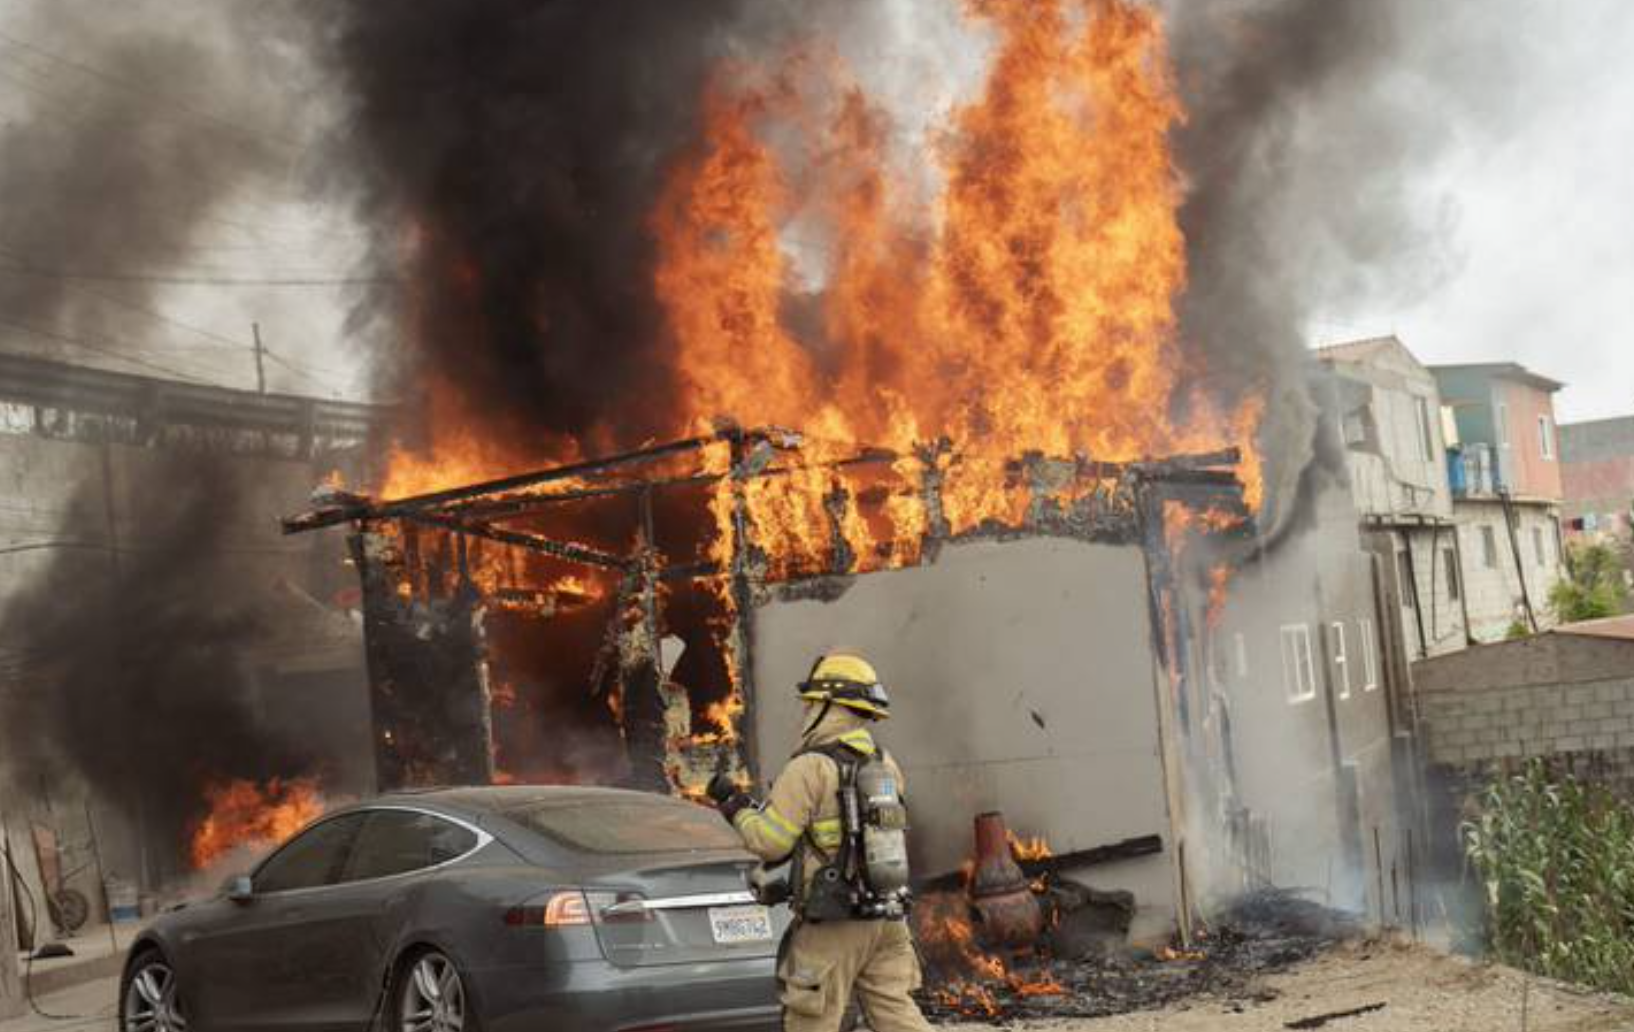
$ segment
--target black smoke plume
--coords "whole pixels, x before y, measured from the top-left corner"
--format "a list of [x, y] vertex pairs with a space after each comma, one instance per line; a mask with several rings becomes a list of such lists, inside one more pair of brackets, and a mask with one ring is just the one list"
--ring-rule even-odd
[[[157, 2], [110, 4], [54, 0], [10, 5], [0, 27], [0, 75], [6, 107], [0, 121], [0, 336], [8, 347], [69, 362], [164, 371], [174, 329], [162, 318], [164, 282], [198, 262], [196, 246], [235, 215], [246, 194], [285, 171], [290, 160], [287, 58], [260, 29], [278, 20], [247, 6]], [[59, 528], [22, 539], [50, 557], [26, 583], [7, 583], [0, 619], [0, 651], [15, 662], [19, 684], [0, 697], [0, 753], [16, 785], [32, 790], [42, 773], [79, 779], [143, 830], [154, 856], [178, 862], [207, 784], [231, 778], [310, 772], [313, 758], [262, 727], [250, 696], [247, 653], [276, 629], [258, 592], [274, 575], [254, 576], [228, 537], [243, 543], [242, 470], [193, 452], [150, 455], [110, 446], [103, 459], [141, 478], [120, 500], [111, 525], [106, 491], [118, 478], [94, 461], [64, 467], [84, 471], [84, 482], [61, 485], [71, 502]], [[48, 460], [47, 448], [11, 451], [22, 462]], [[95, 418], [81, 416], [80, 437], [94, 436]], [[264, 528], [274, 513], [256, 513]]]
[[27, 672], [21, 688], [0, 696], [1, 747], [16, 784], [39, 785], [41, 776], [78, 775], [104, 801], [141, 823], [155, 855], [181, 861], [192, 823], [202, 816], [202, 788], [227, 779], [283, 777], [314, 772], [318, 761], [307, 746], [273, 736], [261, 721], [252, 676], [251, 655], [273, 632], [264, 598], [252, 595], [247, 585], [256, 584], [232, 541], [247, 514], [232, 511], [233, 493], [222, 488], [237, 476], [230, 459], [166, 463], [125, 502], [111, 530], [107, 498], [97, 481], [79, 489], [50, 563], [0, 610], [0, 627]]
[[[1450, 261], [1440, 242], [1447, 208], [1415, 193], [1414, 183], [1456, 138], [1451, 121], [1470, 128], [1502, 106], [1501, 70], [1510, 55], [1483, 22], [1504, 19], [1405, 0], [1353, 3], [1251, 0], [1198, 4], [1167, 2], [1176, 72], [1188, 116], [1175, 141], [1187, 191], [1180, 222], [1188, 244], [1188, 285], [1179, 305], [1185, 346], [1203, 354], [1211, 385], [1229, 398], [1264, 389], [1270, 400], [1264, 431], [1271, 504], [1284, 503], [1271, 519], [1287, 518], [1307, 491], [1327, 479], [1306, 467], [1340, 473], [1343, 452], [1324, 439], [1306, 372], [1313, 318], [1357, 308], [1366, 301], [1406, 299], [1435, 287]], [[1468, 51], [1484, 53], [1484, 62], [1469, 63]]]
[[[735, 0], [634, 0], [601, 4], [554, 0], [431, 0], [405, 5], [353, 0], [314, 6], [322, 51], [348, 99], [336, 182], [355, 205], [361, 221], [381, 234], [377, 266], [400, 269], [405, 240], [413, 257], [411, 297], [389, 292], [360, 308], [360, 323], [387, 335], [388, 377], [410, 390], [427, 375], [443, 378], [499, 429], [608, 434], [599, 444], [638, 439], [658, 429], [663, 377], [651, 364], [663, 344], [662, 319], [653, 292], [654, 249], [647, 221], [666, 164], [696, 133], [697, 108], [706, 78], [716, 61], [757, 33], [769, 5]], [[410, 322], [410, 333], [392, 319], [398, 314]]]
[[0, 25], [0, 83], [15, 105], [0, 122], [0, 312], [9, 336], [61, 342], [70, 337], [108, 353], [111, 338], [129, 342], [130, 306], [147, 306], [151, 289], [141, 278], [159, 276], [187, 264], [193, 247], [225, 205], [287, 163], [278, 95], [267, 90], [270, 62], [249, 44], [247, 28], [218, 11], [194, 10], [191, 18], [169, 3], [91, 4], [70, 2], [29, 4]]

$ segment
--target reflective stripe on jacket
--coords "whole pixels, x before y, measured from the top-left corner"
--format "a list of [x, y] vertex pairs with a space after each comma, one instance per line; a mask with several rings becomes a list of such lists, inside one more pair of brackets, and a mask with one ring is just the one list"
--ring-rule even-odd
[[[803, 858], [803, 869], [808, 884], [818, 868], [831, 860], [843, 836], [839, 805], [839, 767], [831, 758], [819, 753], [803, 752], [790, 761], [776, 779], [763, 806], [739, 812], [734, 823], [749, 850], [767, 862], [779, 862], [791, 856], [797, 848], [812, 852], [807, 832], [823, 855]], [[842, 742], [869, 757], [878, 750], [863, 717], [836, 705], [802, 741], [802, 751]], [[901, 787], [902, 774], [893, 757], [886, 753], [883, 760]]]

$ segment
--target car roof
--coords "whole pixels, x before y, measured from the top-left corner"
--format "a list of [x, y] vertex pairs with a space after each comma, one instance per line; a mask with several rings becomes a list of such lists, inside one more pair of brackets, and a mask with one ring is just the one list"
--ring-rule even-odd
[[541, 806], [572, 805], [634, 801], [682, 803], [668, 796], [625, 789], [588, 786], [542, 785], [513, 785], [509, 786], [470, 786], [396, 790], [359, 803], [362, 807], [398, 804], [409, 806], [426, 806], [470, 813], [504, 813]]

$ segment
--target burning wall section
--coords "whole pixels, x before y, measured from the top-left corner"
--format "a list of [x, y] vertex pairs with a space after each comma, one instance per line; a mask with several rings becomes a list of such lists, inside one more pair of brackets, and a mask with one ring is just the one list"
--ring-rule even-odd
[[[717, 769], [763, 780], [778, 768], [797, 724], [790, 688], [817, 651], [859, 646], [879, 657], [902, 704], [886, 735], [900, 745], [916, 784], [937, 786], [916, 807], [921, 871], [954, 870], [967, 851], [968, 818], [981, 809], [1010, 809], [1021, 827], [1071, 851], [1156, 835], [1165, 855], [1097, 872], [1098, 883], [1131, 888], [1156, 925], [1199, 908], [1203, 896], [1304, 878], [1315, 867], [1329, 900], [1362, 908], [1369, 853], [1399, 853], [1383, 697], [1363, 684], [1362, 629], [1373, 626], [1362, 554], [1312, 534], [1301, 548], [1259, 552], [1226, 454], [1144, 465], [1023, 457], [1008, 464], [1001, 484], [1013, 517], [952, 531], [939, 488], [959, 457], [950, 447], [907, 457], [871, 449], [840, 455], [787, 432], [725, 430], [714, 436], [384, 504], [340, 494], [286, 526], [290, 531], [352, 521], [366, 592], [381, 786], [509, 779], [622, 783], [693, 795]], [[1284, 657], [1285, 625], [1228, 602], [1245, 577], [1267, 612], [1304, 617], [1311, 649]], [[911, 507], [923, 534], [909, 539], [870, 535], [870, 521], [889, 509], [899, 522]], [[1335, 623], [1355, 627], [1343, 658], [1322, 643]], [[1325, 677], [1334, 661], [1359, 679], [1344, 689]], [[1293, 797], [1266, 788], [1267, 776], [1299, 789]]]

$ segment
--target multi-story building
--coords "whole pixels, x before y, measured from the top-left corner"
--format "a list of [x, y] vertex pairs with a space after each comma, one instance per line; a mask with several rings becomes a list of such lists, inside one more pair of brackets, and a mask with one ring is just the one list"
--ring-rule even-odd
[[1390, 582], [1386, 605], [1399, 619], [1397, 640], [1410, 661], [1461, 649], [1470, 641], [1460, 538], [1456, 531], [1447, 462], [1449, 435], [1436, 377], [1394, 335], [1319, 348], [1316, 358], [1334, 374], [1352, 493], [1367, 546], [1380, 560], [1381, 572]]
[[1617, 539], [1626, 542], [1634, 537], [1634, 415], [1560, 426], [1559, 430], [1564, 502], [1563, 509], [1568, 535], [1582, 534], [1595, 539]]
[[1560, 515], [1563, 493], [1560, 450], [1552, 397], [1564, 385], [1508, 362], [1431, 367], [1453, 419], [1457, 438], [1450, 442], [1449, 469], [1455, 522], [1465, 563], [1461, 595], [1472, 639], [1485, 642], [1549, 627], [1556, 622], [1548, 604], [1551, 589], [1565, 573]]

